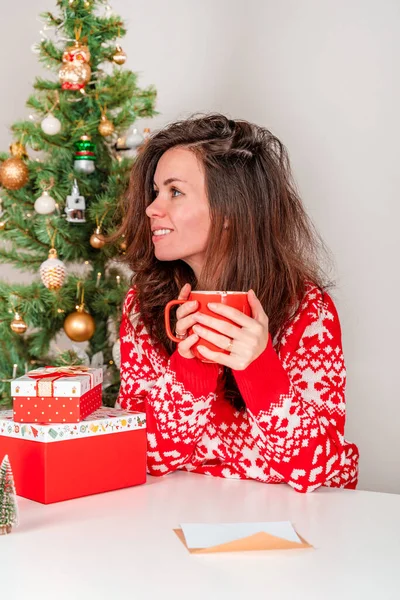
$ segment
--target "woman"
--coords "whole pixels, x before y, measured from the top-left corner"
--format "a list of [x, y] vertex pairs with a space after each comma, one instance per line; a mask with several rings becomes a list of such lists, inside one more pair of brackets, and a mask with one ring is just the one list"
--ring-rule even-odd
[[[354, 488], [357, 482], [358, 454], [356, 446], [344, 440], [345, 408], [345, 375], [339, 319], [318, 265], [319, 238], [314, 232], [292, 182], [286, 149], [269, 131], [245, 121], [234, 121], [218, 114], [172, 123], [149, 139], [132, 169], [122, 228], [127, 243], [126, 260], [134, 273], [132, 287], [125, 300], [121, 328], [121, 388], [117, 405], [132, 410], [146, 410], [148, 433], [148, 471], [153, 475], [163, 475], [179, 469], [228, 478], [248, 478], [270, 483], [286, 482], [299, 492], [311, 491], [322, 485]], [[234, 325], [198, 313], [196, 302], [187, 302], [176, 310], [175, 332], [182, 340], [177, 346], [166, 337], [163, 308], [173, 297], [187, 298], [191, 289], [247, 291], [252, 314], [251, 318], [226, 305], [210, 306], [216, 314], [230, 318]], [[190, 350], [200, 335], [221, 348], [220, 354], [198, 346], [205, 359], [215, 362], [201, 362]], [[187, 335], [192, 325], [195, 333]]]

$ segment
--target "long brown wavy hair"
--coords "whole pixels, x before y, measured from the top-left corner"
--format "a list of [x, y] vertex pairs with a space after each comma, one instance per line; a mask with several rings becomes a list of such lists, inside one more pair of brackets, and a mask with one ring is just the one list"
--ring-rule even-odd
[[[307, 215], [293, 182], [287, 152], [283, 144], [268, 130], [244, 120], [232, 120], [218, 113], [204, 116], [194, 115], [188, 119], [170, 124], [150, 137], [133, 166], [128, 189], [123, 201], [124, 220], [117, 236], [124, 235], [127, 246], [124, 258], [133, 272], [132, 284], [136, 287], [141, 316], [151, 337], [160, 342], [171, 355], [176, 346], [166, 335], [164, 323], [164, 307], [169, 300], [176, 298], [183, 285], [189, 281], [193, 289], [247, 291], [252, 287], [269, 318], [270, 335], [274, 338], [293, 315], [305, 291], [306, 282], [312, 282], [322, 289], [329, 286], [321, 268], [321, 251], [329, 258], [326, 248]], [[159, 261], [154, 255], [149, 218], [145, 214], [146, 207], [153, 202], [153, 180], [158, 161], [165, 152], [173, 147], [181, 147], [192, 151], [203, 166], [210, 212], [211, 225], [203, 270], [198, 280], [189, 266], [181, 260]], [[224, 368], [226, 397], [238, 410], [245, 407], [230, 369]]]

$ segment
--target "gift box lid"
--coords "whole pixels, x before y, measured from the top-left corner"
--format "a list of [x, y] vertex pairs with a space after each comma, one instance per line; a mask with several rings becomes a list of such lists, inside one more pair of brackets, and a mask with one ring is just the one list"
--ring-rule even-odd
[[13, 420], [13, 410], [6, 410], [0, 411], [0, 435], [7, 437], [17, 438], [47, 443], [83, 438], [92, 437], [114, 433], [122, 433], [131, 431], [137, 429], [144, 429], [146, 426], [146, 414], [142, 412], [130, 412], [122, 409], [116, 408], [101, 407], [79, 423], [73, 424], [27, 424], [15, 423]]
[[25, 375], [11, 381], [11, 393], [12, 397], [38, 397], [42, 396], [47, 397], [79, 397], [86, 393], [91, 389], [102, 383], [103, 379], [103, 368], [78, 367], [78, 366], [61, 368], [53, 367], [45, 367], [27, 372]]

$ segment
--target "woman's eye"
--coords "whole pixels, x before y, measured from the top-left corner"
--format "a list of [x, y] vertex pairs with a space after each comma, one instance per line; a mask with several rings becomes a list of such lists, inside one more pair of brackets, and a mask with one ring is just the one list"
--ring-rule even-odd
[[178, 197], [176, 196], [181, 195], [181, 193], [178, 189], [174, 188], [171, 188], [172, 193], [173, 197]]
[[152, 195], [153, 201], [158, 195], [158, 190], [153, 189]]

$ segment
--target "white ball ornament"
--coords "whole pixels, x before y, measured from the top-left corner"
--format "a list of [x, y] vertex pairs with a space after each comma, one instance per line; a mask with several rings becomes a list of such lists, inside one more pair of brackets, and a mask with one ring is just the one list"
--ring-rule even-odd
[[56, 203], [54, 199], [49, 195], [47, 191], [43, 191], [42, 195], [36, 199], [34, 204], [34, 208], [37, 213], [45, 215], [53, 213], [56, 208]]
[[141, 145], [144, 141], [144, 140], [143, 136], [139, 133], [137, 128], [134, 128], [132, 132], [127, 135], [126, 140], [126, 147], [130, 149], [136, 148]]
[[61, 122], [55, 116], [50, 113], [42, 120], [41, 125], [41, 127], [44, 133], [51, 136], [54, 135], [58, 134], [61, 130]]

